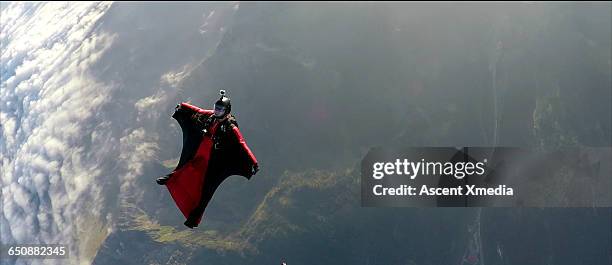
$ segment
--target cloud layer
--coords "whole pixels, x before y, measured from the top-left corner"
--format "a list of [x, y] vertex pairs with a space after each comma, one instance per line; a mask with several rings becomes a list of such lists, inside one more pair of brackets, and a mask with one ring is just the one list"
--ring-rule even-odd
[[[93, 79], [88, 68], [99, 59], [113, 43], [113, 35], [92, 34], [99, 20], [110, 7], [111, 3], [12, 3], [2, 9], [0, 38], [1, 42], [2, 80], [0, 92], [0, 113], [2, 137], [0, 144], [2, 210], [0, 214], [0, 233], [3, 243], [61, 243], [70, 245], [71, 263], [87, 263], [79, 258], [84, 250], [75, 243], [87, 239], [79, 234], [91, 229], [81, 225], [89, 218], [90, 224], [103, 224], [105, 217], [102, 208], [101, 181], [105, 177], [99, 163], [109, 150], [89, 147], [114, 140], [108, 132], [108, 124], [101, 121], [98, 114], [101, 107], [109, 101], [113, 87]], [[40, 263], [51, 264], [65, 264], [66, 260], [11, 260], [18, 264]]]

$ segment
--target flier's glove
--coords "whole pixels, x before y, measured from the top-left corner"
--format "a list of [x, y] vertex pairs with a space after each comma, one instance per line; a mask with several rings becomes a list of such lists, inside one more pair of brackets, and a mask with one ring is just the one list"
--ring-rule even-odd
[[259, 170], [258, 164], [254, 164], [251, 169], [251, 175], [255, 175]]

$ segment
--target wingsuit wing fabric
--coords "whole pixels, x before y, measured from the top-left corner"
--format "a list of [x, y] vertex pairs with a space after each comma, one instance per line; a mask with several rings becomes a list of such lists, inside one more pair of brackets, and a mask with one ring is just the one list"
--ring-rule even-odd
[[[173, 199], [185, 218], [195, 214], [198, 218], [197, 223], [199, 224], [205, 208], [220, 184], [228, 177], [232, 175], [240, 175], [250, 179], [252, 174], [251, 168], [257, 164], [257, 160], [247, 145], [238, 128], [235, 124], [230, 124], [231, 129], [220, 130], [220, 126], [228, 126], [221, 123], [215, 123], [203, 134], [203, 129], [194, 117], [196, 115], [207, 118], [214, 113], [210, 110], [205, 110], [186, 103], [181, 103], [173, 115], [181, 127], [183, 134], [183, 147], [178, 165], [172, 173], [166, 185]], [[212, 137], [217, 137], [215, 142]], [[220, 148], [215, 143], [220, 144]]]

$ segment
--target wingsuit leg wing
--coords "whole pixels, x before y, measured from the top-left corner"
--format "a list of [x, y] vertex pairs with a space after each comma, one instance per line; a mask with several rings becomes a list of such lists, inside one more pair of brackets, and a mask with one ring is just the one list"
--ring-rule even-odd
[[226, 130], [225, 137], [228, 140], [219, 148], [213, 146], [213, 152], [211, 152], [210, 160], [205, 177], [205, 182], [202, 187], [202, 195], [200, 203], [190, 214], [186, 223], [187, 226], [197, 226], [203, 214], [205, 209], [212, 198], [215, 191], [225, 179], [232, 175], [238, 175], [250, 179], [256, 172], [258, 163], [254, 155], [246, 143], [236, 124], [230, 124], [231, 128]]
[[190, 214], [198, 205], [200, 201], [206, 173], [210, 156], [210, 151], [212, 144], [210, 137], [204, 137], [201, 131], [193, 119], [194, 115], [200, 114], [206, 117], [213, 113], [210, 111], [204, 110], [186, 103], [181, 103], [177, 108], [173, 116], [177, 121], [181, 127], [183, 134], [183, 147], [178, 165], [175, 170], [171, 173], [166, 185], [172, 197], [182, 214], [187, 218]]

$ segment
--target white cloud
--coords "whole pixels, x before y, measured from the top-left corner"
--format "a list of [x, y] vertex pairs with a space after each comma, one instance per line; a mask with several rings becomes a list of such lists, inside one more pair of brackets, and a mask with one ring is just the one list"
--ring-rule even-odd
[[[112, 87], [93, 79], [88, 71], [90, 65], [106, 52], [113, 42], [113, 36], [105, 34], [91, 34], [93, 27], [110, 6], [110, 3], [11, 3], [1, 11], [0, 32], [2, 72], [2, 82], [0, 86], [0, 112], [2, 136], [0, 143], [2, 210], [0, 214], [0, 231], [3, 243], [62, 243], [70, 245], [71, 255], [69, 263], [76, 264], [88, 263], [90, 257], [79, 256], [80, 246], [75, 245], [73, 240], [83, 229], [83, 209], [92, 214], [84, 216], [104, 220], [108, 217], [101, 211], [102, 201], [99, 185], [106, 177], [98, 162], [106, 156], [105, 150], [87, 149], [82, 145], [92, 132], [92, 125], [100, 108], [110, 100]], [[16, 264], [66, 264], [66, 260], [17, 260]], [[98, 138], [105, 133], [96, 132], [97, 141], [113, 140]]]
[[131, 186], [137, 176], [142, 175], [145, 162], [155, 158], [156, 153], [159, 149], [157, 143], [159, 140], [157, 134], [149, 134], [145, 133], [145, 129], [141, 127], [133, 130], [128, 134], [120, 139], [121, 154], [119, 158], [126, 166], [126, 171], [122, 178], [121, 192], [124, 194], [130, 194], [131, 197], [137, 197], [142, 194], [136, 194], [139, 190]]

